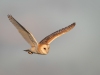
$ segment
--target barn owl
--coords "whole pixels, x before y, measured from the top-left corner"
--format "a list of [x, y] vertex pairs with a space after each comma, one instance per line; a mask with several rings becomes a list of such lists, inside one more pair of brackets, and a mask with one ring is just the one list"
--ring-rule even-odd
[[29, 53], [30, 54], [34, 54], [32, 53], [37, 54], [45, 55], [48, 54], [50, 48], [50, 44], [53, 40], [62, 35], [69, 31], [75, 27], [75, 23], [73, 23], [70, 25], [57, 31], [56, 31], [53, 33], [44, 38], [43, 40], [38, 43], [32, 34], [27, 30], [25, 30], [27, 29], [23, 27], [18, 21], [14, 19], [12, 15], [8, 15], [8, 17], [11, 22], [17, 29], [24, 39], [30, 44], [31, 48], [26, 50], [23, 50]]

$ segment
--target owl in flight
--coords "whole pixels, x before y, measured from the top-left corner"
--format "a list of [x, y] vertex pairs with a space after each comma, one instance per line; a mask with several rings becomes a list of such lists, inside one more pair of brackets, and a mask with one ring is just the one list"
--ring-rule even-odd
[[29, 53], [30, 54], [34, 54], [32, 53], [44, 55], [48, 54], [50, 48], [50, 44], [53, 40], [62, 35], [69, 31], [75, 27], [75, 23], [73, 23], [70, 25], [57, 31], [56, 31], [53, 33], [44, 38], [43, 40], [38, 43], [32, 34], [27, 30], [16, 20], [11, 16], [13, 15], [8, 15], [8, 17], [12, 24], [17, 28], [19, 32], [22, 36], [31, 46], [31, 48], [29, 49], [23, 51], [25, 51]]

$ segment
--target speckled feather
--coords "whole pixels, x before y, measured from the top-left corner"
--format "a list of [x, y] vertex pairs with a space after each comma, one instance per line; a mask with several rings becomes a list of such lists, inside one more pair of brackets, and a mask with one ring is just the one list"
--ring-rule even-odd
[[54, 33], [51, 34], [44, 38], [40, 43], [43, 44], [49, 44], [55, 39], [63, 34], [64, 34], [74, 28], [75, 24], [76, 23], [72, 23], [72, 24], [66, 27], [54, 32]]

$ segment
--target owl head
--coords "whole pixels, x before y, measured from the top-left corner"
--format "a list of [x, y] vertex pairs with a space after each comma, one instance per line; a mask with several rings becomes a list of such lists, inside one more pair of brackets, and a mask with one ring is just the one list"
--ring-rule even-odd
[[38, 53], [45, 55], [48, 54], [50, 46], [47, 44], [38, 44]]

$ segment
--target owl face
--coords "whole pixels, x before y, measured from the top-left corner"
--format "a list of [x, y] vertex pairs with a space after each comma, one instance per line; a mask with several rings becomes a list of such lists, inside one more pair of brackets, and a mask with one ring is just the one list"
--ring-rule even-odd
[[38, 47], [38, 53], [46, 55], [44, 54], [48, 54], [50, 46], [47, 44], [39, 44]]

